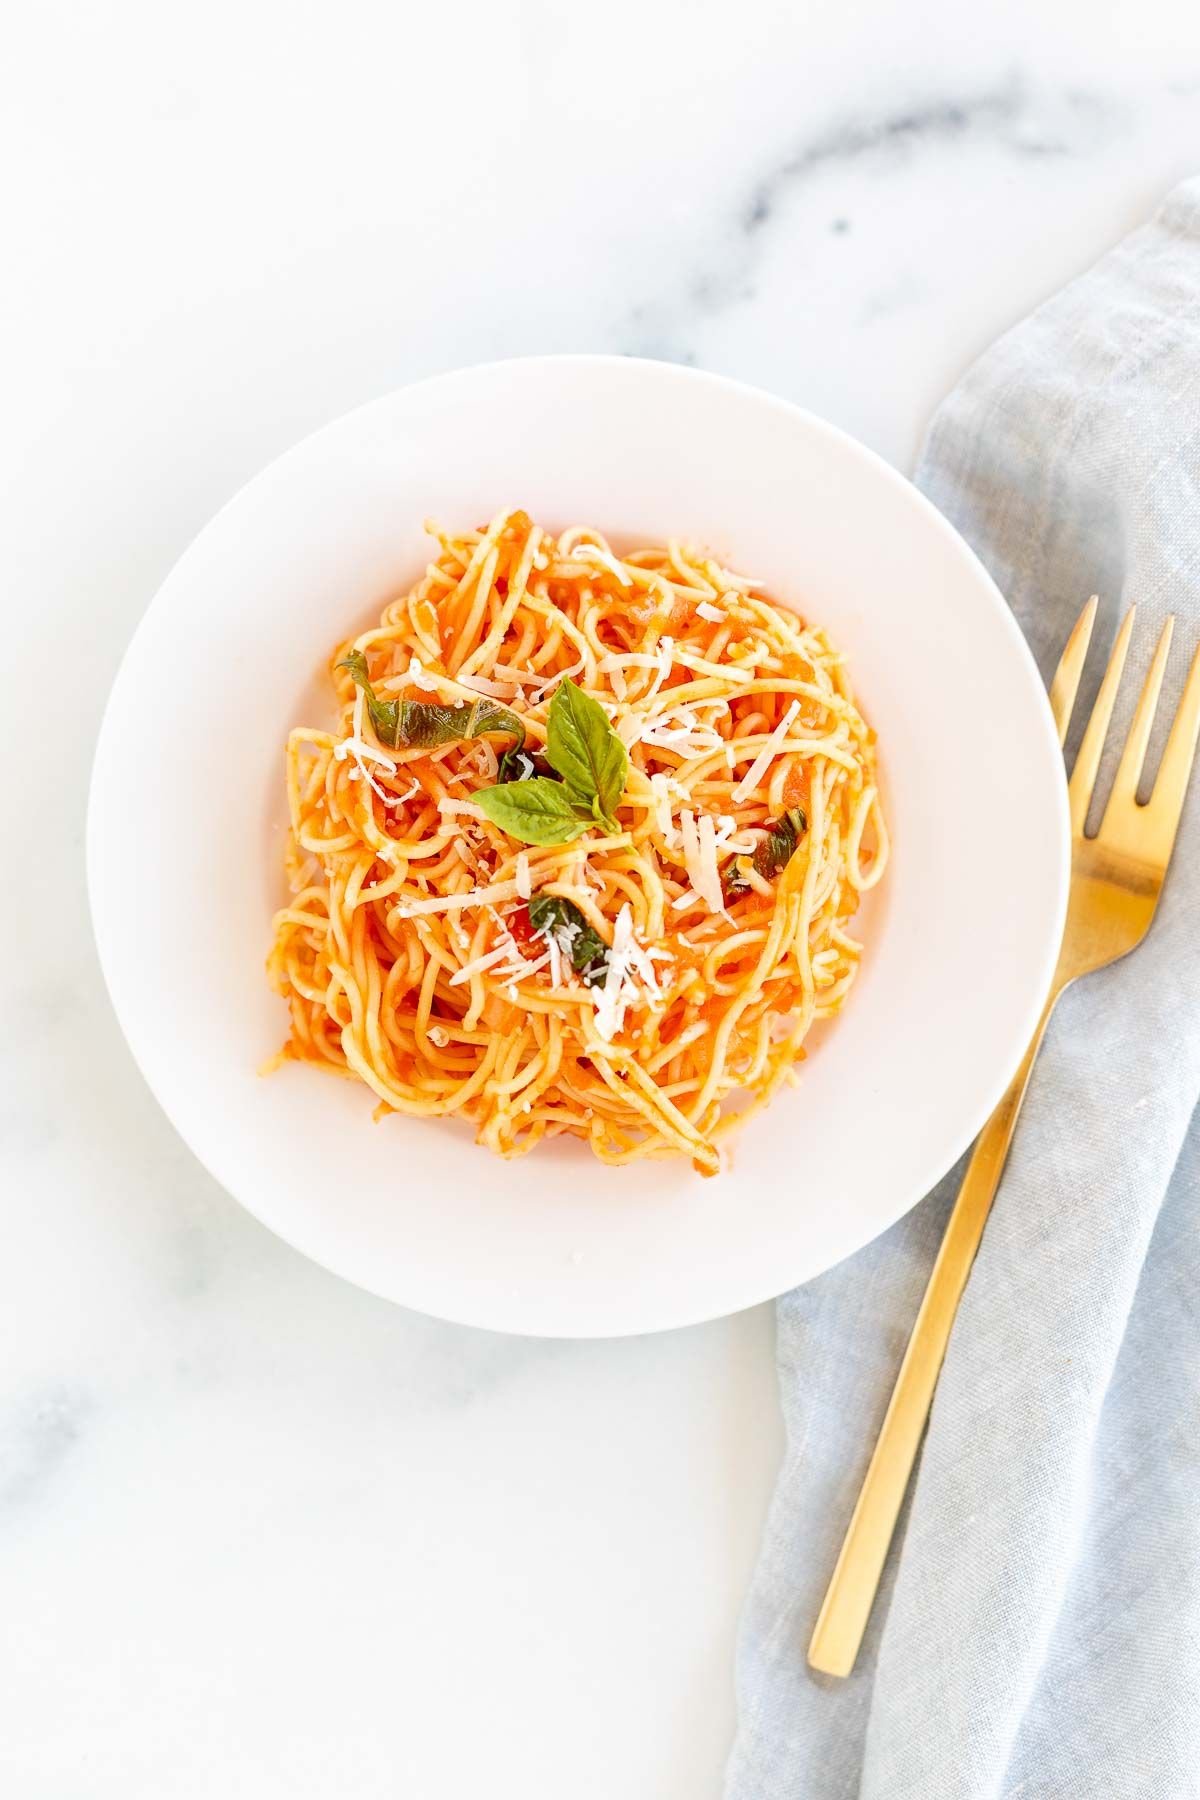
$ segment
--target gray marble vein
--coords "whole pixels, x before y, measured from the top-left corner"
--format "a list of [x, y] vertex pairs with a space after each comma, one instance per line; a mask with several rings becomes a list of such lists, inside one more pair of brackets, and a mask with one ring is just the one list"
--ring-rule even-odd
[[[755, 297], [755, 276], [764, 240], [787, 231], [789, 216], [800, 196], [821, 181], [836, 183], [869, 170], [873, 175], [895, 178], [920, 159], [940, 156], [950, 149], [974, 152], [996, 151], [1019, 160], [1059, 159], [1091, 153], [1127, 127], [1127, 108], [1117, 93], [1077, 87], [1045, 88], [1016, 71], [995, 84], [967, 92], [918, 95], [883, 110], [846, 111], [802, 137], [752, 179], [735, 215], [714, 224], [708, 249], [674, 291], [669, 288], [632, 306], [621, 340], [624, 352], [691, 364], [698, 356], [688, 337], [708, 320]], [[854, 222], [835, 204], [825, 229], [837, 236], [849, 235]], [[890, 305], [885, 295], [865, 315], [867, 322]]]
[[54, 1481], [73, 1454], [94, 1412], [94, 1397], [87, 1388], [76, 1382], [56, 1382], [28, 1393], [6, 1407], [0, 1417], [0, 1510], [39, 1506], [44, 1502]]

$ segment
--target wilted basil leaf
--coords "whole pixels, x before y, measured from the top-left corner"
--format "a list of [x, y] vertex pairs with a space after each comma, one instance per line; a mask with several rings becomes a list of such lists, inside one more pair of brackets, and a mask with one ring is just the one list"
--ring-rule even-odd
[[785, 867], [794, 854], [800, 839], [807, 830], [807, 819], [803, 808], [792, 808], [787, 811], [772, 827], [756, 847], [753, 858], [753, 866], [756, 872], [765, 879], [769, 879]]
[[400, 699], [379, 700], [368, 677], [366, 657], [355, 649], [337, 666], [346, 668], [364, 694], [372, 727], [380, 743], [389, 748], [415, 747], [428, 748], [497, 732], [514, 733], [519, 749], [525, 741], [525, 726], [518, 714], [483, 695], [475, 702], [451, 706]]
[[541, 893], [531, 897], [528, 903], [530, 920], [535, 932], [554, 936], [569, 956], [573, 968], [589, 986], [597, 985], [605, 980], [608, 968], [608, 947], [577, 906], [562, 897]]
[[[768, 881], [789, 863], [807, 829], [807, 818], [803, 809], [798, 807], [788, 810], [771, 828], [755, 848], [752, 860], [753, 871]], [[722, 888], [726, 902], [736, 899], [750, 890], [750, 885], [733, 858], [723, 871]]]

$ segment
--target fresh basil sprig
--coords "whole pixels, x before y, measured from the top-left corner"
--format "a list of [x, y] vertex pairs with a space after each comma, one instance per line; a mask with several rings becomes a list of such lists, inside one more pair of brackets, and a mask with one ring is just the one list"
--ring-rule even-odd
[[491, 822], [519, 841], [539, 845], [556, 845], [574, 840], [595, 823], [592, 817], [574, 804], [563, 782], [536, 775], [530, 779], [510, 782], [476, 791], [474, 798]]
[[[755, 848], [752, 861], [753, 870], [763, 878], [768, 880], [785, 868], [794, 854], [801, 838], [807, 830], [807, 817], [803, 807], [790, 808], [778, 819]], [[728, 867], [723, 877], [723, 889], [726, 900], [737, 898], [749, 890], [749, 884], [740, 873], [735, 859]]]
[[[614, 815], [622, 796], [628, 772], [628, 753], [601, 706], [565, 676], [557, 686], [548, 714], [545, 761], [561, 780], [542, 775], [505, 781], [497, 786], [478, 790], [474, 797], [491, 821], [517, 840], [542, 846], [569, 842], [595, 825], [613, 834], [620, 829]], [[505, 764], [512, 769], [517, 762], [506, 755]]]
[[361, 651], [353, 650], [337, 666], [346, 668], [364, 695], [374, 733], [383, 746], [395, 749], [412, 746], [429, 748], [490, 733], [513, 733], [519, 750], [525, 741], [525, 727], [520, 715], [482, 695], [476, 702], [450, 706], [402, 699], [382, 700], [377, 697], [368, 676], [367, 660]]
[[534, 931], [543, 935], [554, 935], [569, 956], [573, 968], [589, 986], [599, 985], [607, 978], [609, 953], [608, 946], [574, 903], [559, 896], [540, 893], [532, 896], [528, 902], [528, 912]]
[[555, 691], [548, 714], [546, 756], [578, 804], [591, 810], [594, 818], [610, 832], [617, 829], [613, 813], [623, 794], [628, 771], [628, 752], [601, 706], [568, 677], [563, 679]]

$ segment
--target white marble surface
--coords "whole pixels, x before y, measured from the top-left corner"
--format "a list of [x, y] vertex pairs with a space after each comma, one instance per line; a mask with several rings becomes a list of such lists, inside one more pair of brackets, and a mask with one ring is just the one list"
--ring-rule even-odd
[[1012, 0], [1002, 10], [916, 3], [610, 0], [606, 7], [262, 4], [58, 3], [9, 12], [0, 128], [6, 329], [0, 338], [0, 599], [6, 622], [3, 1031], [0, 1301], [0, 1787], [17, 1800], [379, 1800], [715, 1800], [730, 1730], [733, 1629], [780, 1446], [766, 1310], [669, 1337], [579, 1346], [496, 1339], [402, 1313], [315, 1270], [246, 1217], [183, 1151], [132, 1068], [101, 989], [86, 922], [80, 843], [89, 757], [105, 691], [133, 624], [189, 537], [243, 480], [305, 430], [394, 384], [462, 362], [530, 350], [594, 347], [697, 361], [804, 400], [907, 466], [934, 401], [990, 337], [1100, 252], [1200, 162], [1200, 27], [1187, 0]]

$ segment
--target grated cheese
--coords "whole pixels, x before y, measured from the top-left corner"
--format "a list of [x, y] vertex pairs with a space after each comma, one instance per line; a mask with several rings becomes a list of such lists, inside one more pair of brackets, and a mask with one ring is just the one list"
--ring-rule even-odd
[[580, 544], [573, 547], [569, 553], [571, 559], [597, 562], [607, 568], [624, 587], [628, 587], [632, 584], [620, 565], [610, 552], [595, 545], [587, 544]]
[[550, 687], [568, 678], [573, 679], [585, 670], [586, 662], [585, 656], [581, 654], [575, 663], [564, 670], [549, 673], [535, 691], [532, 697], [535, 704], [541, 703]]
[[622, 1029], [627, 1007], [643, 999], [660, 1003], [662, 998], [652, 957], [638, 942], [634, 933], [630, 904], [624, 903], [615, 922], [605, 981], [589, 989], [594, 1005], [597, 1034], [605, 1041], [610, 1041]]
[[673, 846], [675, 839], [675, 828], [672, 814], [668, 778], [664, 773], [656, 773], [648, 778], [653, 795], [655, 819], [657, 828], [664, 840]]
[[681, 840], [686, 869], [693, 890], [706, 904], [710, 912], [716, 913], [724, 911], [720, 874], [716, 857], [716, 836], [712, 818], [704, 813], [698, 819], [690, 809], [681, 812]]
[[799, 712], [799, 701], [794, 699], [745, 774], [731, 792], [735, 802], [745, 799], [757, 786], [784, 742], [793, 720]]
[[479, 805], [474, 802], [449, 796], [444, 796], [438, 800], [438, 811], [447, 816], [466, 816], [473, 819], [486, 820], [487, 816]]
[[719, 575], [726, 587], [736, 594], [746, 593], [752, 590], [761, 588], [765, 585], [760, 581], [747, 577], [733, 574], [719, 565], [714, 565], [715, 572]]
[[716, 818], [716, 845], [718, 849], [725, 849], [735, 854], [750, 854], [756, 849], [759, 839], [759, 834], [750, 830], [740, 831], [736, 820], [731, 815], [721, 814]]
[[518, 669], [510, 665], [497, 662], [493, 664], [493, 673], [502, 677], [509, 686], [515, 689], [520, 689], [536, 681], [537, 677], [531, 671]]
[[333, 753], [336, 761], [344, 761], [351, 757], [361, 766], [364, 762], [369, 761], [383, 768], [389, 773], [395, 773], [398, 765], [394, 759], [356, 734], [337, 743], [334, 747]]
[[452, 848], [453, 852], [464, 865], [477, 877], [486, 873], [482, 867], [465, 837], [460, 837], [454, 841]]
[[635, 740], [653, 747], [665, 748], [686, 756], [701, 755], [723, 747], [724, 740], [714, 726], [701, 718], [699, 709], [720, 710], [727, 707], [723, 702], [696, 702], [669, 707], [651, 714], [641, 725]]
[[706, 900], [711, 912], [719, 912], [724, 910], [720, 873], [717, 861], [717, 844], [713, 818], [707, 814], [701, 814], [698, 820], [698, 829], [702, 883], [698, 889]]
[[529, 900], [531, 893], [531, 877], [528, 854], [523, 851], [516, 856], [515, 875], [515, 883], [517, 895], [524, 900]]
[[516, 684], [512, 682], [499, 682], [480, 676], [460, 674], [458, 678], [459, 685], [485, 696], [502, 699], [511, 698]]
[[401, 916], [411, 916], [432, 914], [488, 904], [517, 897], [515, 881], [502, 881], [461, 893], [442, 896], [426, 896], [401, 899], [396, 906]]
[[538, 972], [549, 965], [550, 957], [548, 952], [532, 961], [525, 958], [518, 951], [517, 956], [520, 966], [501, 970], [501, 976], [511, 975], [514, 980], [521, 979]]
[[[664, 636], [660, 641], [658, 652], [653, 656], [633, 652], [621, 659], [622, 664], [654, 668], [656, 673], [640, 704], [648, 705], [654, 701], [671, 667], [673, 655], [673, 639]], [[616, 724], [617, 734], [628, 748], [638, 741], [643, 731], [654, 724], [659, 715], [651, 711], [648, 715], [635, 710], [625, 714]]]
[[708, 601], [703, 601], [695, 607], [696, 615], [710, 622], [721, 623], [725, 621], [725, 615], [720, 608]]
[[459, 969], [449, 980], [449, 986], [461, 985], [472, 978], [475, 974], [484, 972], [510, 957], [511, 953], [509, 944], [502, 942], [497, 946], [476, 958]]

